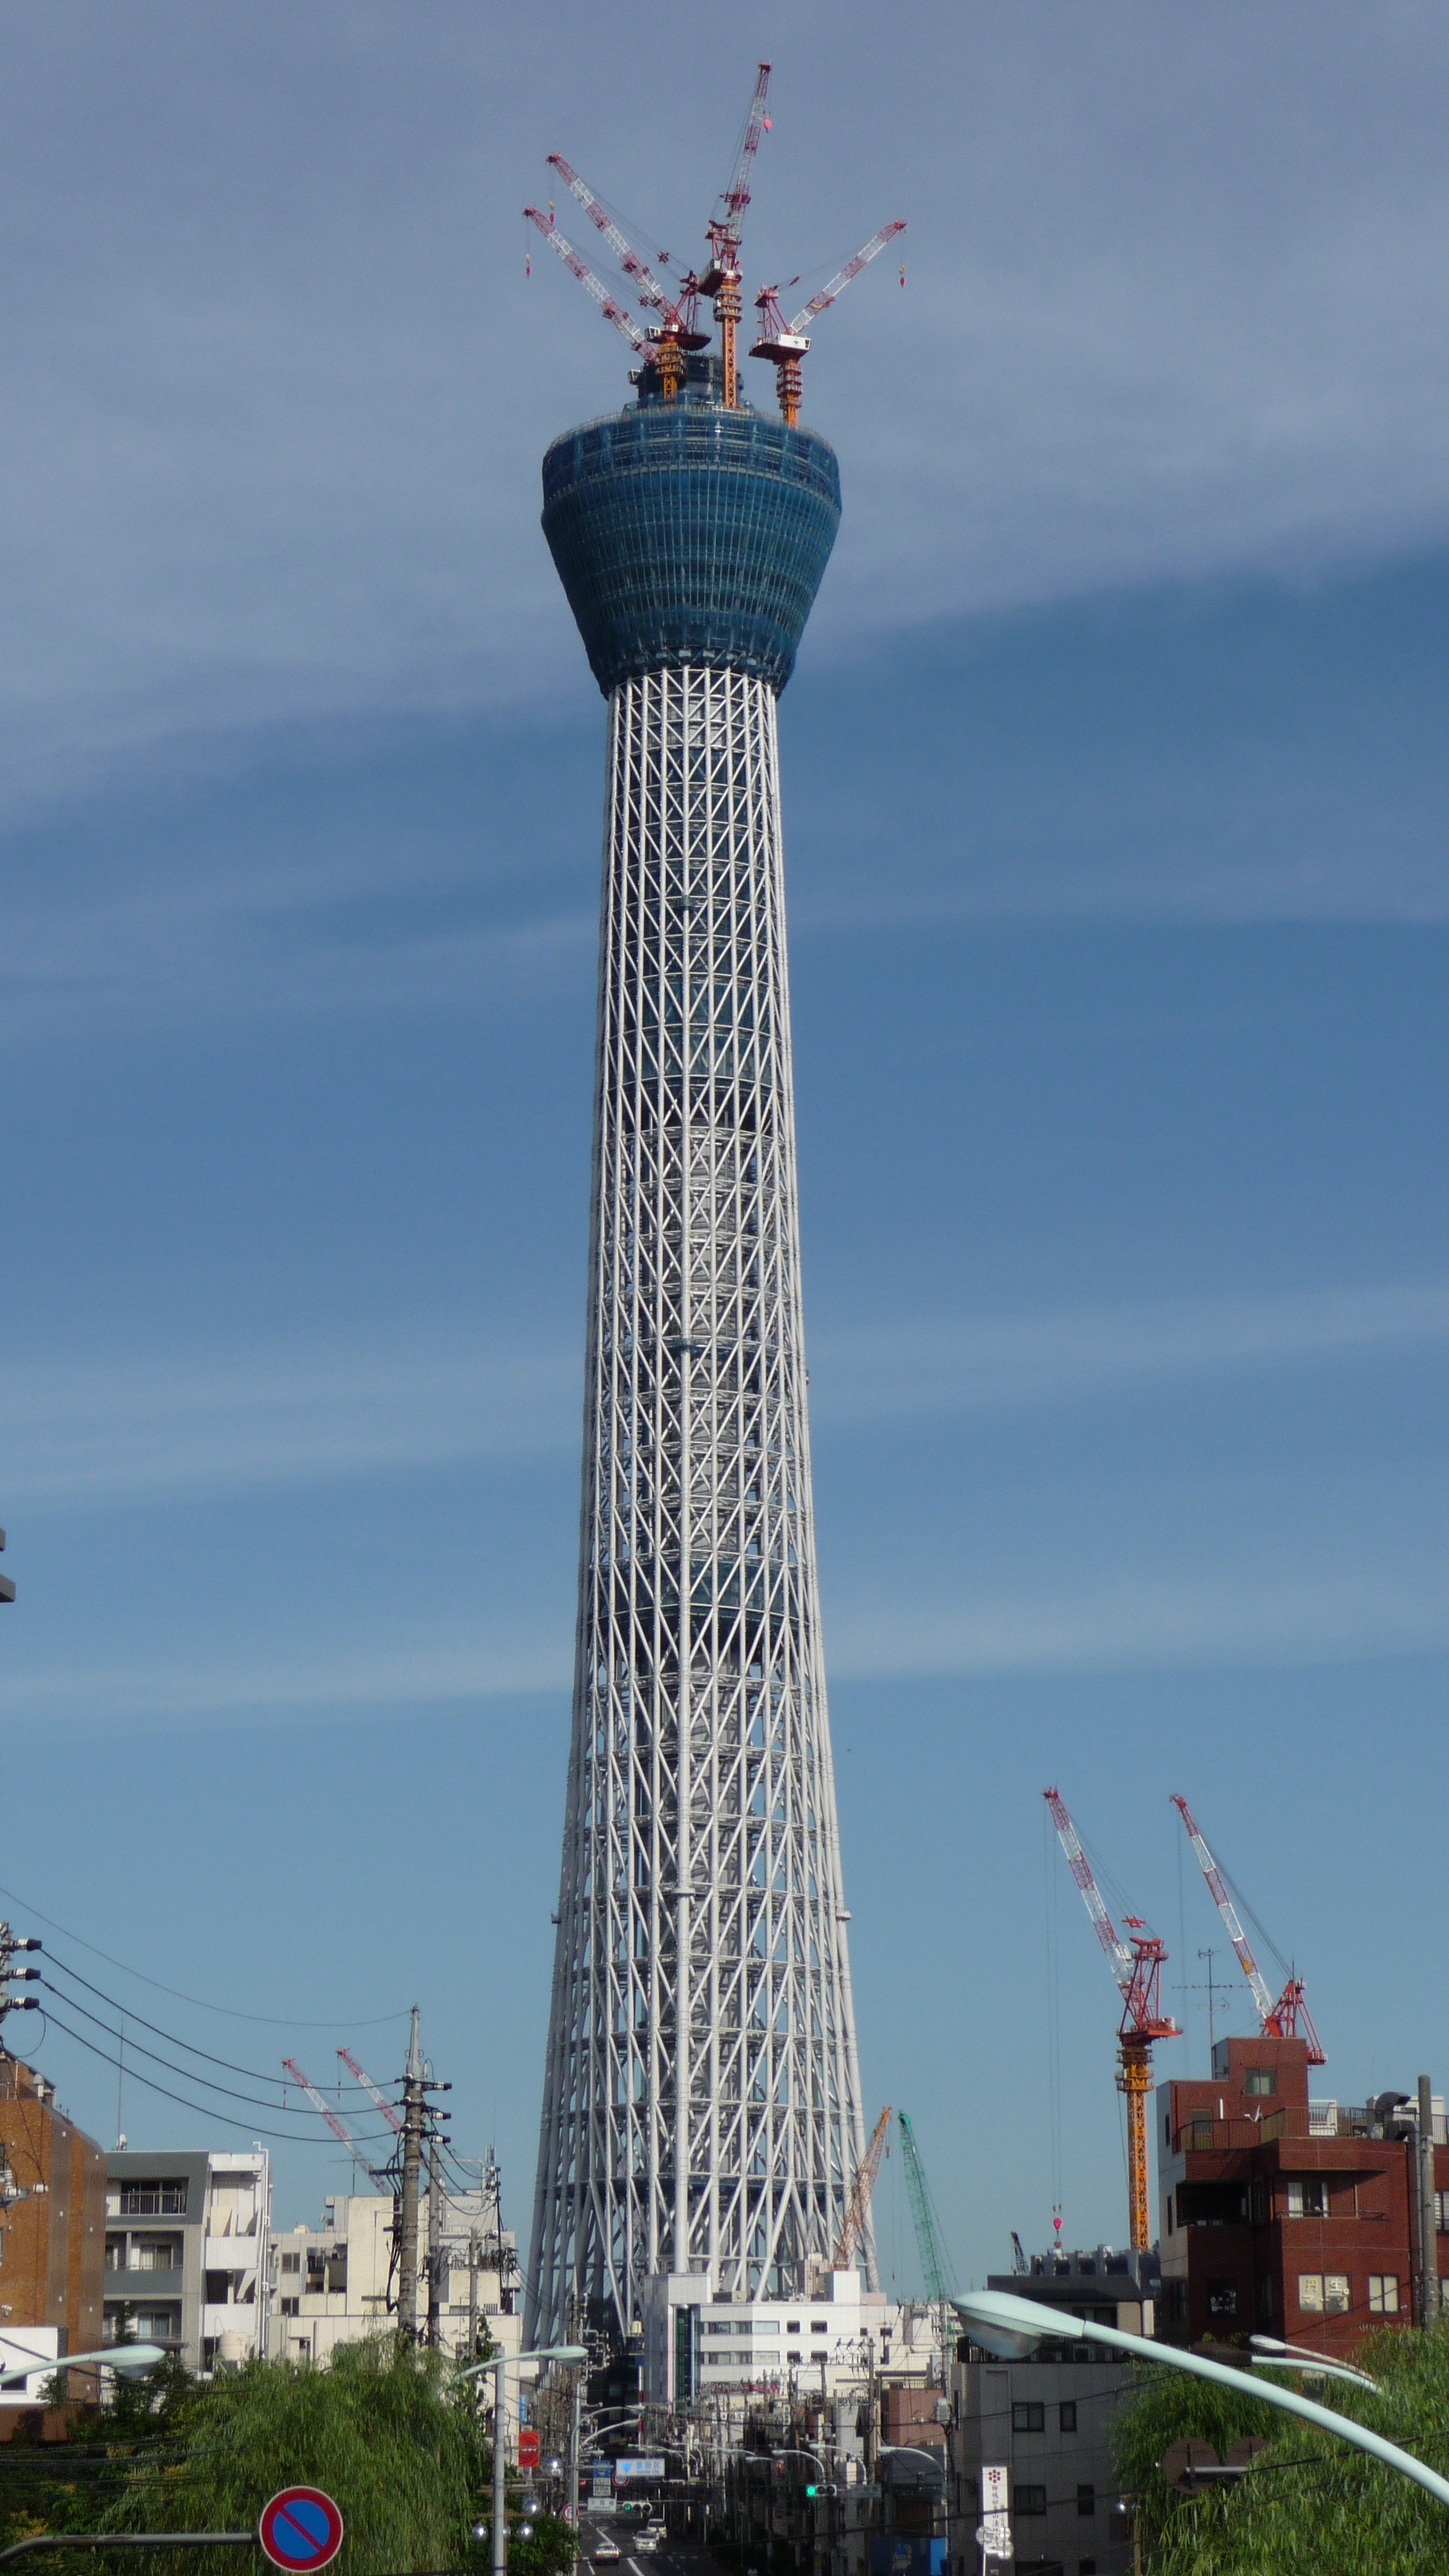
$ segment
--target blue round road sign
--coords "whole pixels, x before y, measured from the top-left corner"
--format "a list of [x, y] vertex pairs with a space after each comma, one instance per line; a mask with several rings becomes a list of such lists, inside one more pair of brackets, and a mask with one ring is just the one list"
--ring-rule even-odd
[[269, 2500], [259, 2517], [258, 2536], [261, 2548], [273, 2565], [293, 2576], [310, 2576], [329, 2565], [340, 2549], [344, 2531], [342, 2516], [333, 2499], [323, 2492], [303, 2485], [282, 2489]]

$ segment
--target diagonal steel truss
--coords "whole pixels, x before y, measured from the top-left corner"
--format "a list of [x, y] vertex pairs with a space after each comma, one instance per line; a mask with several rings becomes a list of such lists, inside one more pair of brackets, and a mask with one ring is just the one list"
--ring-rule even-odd
[[864, 2144], [814, 1557], [801, 1305], [775, 699], [766, 682], [724, 669], [682, 668], [622, 681], [610, 702], [580, 1584], [571, 1754], [526, 2329], [529, 2342], [564, 2332], [571, 2296], [628, 2329], [649, 2271], [709, 2271], [723, 2297], [800, 2287], [806, 2256], [830, 2256]]

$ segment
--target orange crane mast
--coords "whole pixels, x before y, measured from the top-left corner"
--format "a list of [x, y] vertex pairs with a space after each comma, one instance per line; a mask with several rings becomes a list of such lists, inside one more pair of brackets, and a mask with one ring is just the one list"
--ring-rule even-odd
[[1100, 1893], [1070, 1815], [1056, 1787], [1043, 1792], [1057, 1835], [1124, 2002], [1118, 2033], [1119, 2072], [1117, 2081], [1126, 2101], [1129, 2199], [1129, 2243], [1134, 2250], [1147, 2250], [1150, 2244], [1146, 2103], [1151, 2086], [1152, 2048], [1155, 2041], [1180, 2036], [1179, 2026], [1160, 2009], [1160, 1974], [1168, 1951], [1138, 1917], [1122, 1918], [1131, 1944], [1118, 1931]]

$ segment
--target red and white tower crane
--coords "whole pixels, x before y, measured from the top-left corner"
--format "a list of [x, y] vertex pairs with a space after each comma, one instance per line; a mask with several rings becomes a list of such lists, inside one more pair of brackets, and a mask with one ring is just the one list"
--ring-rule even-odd
[[1118, 1931], [1102, 1897], [1067, 1808], [1055, 1787], [1042, 1792], [1069, 1866], [1080, 1891], [1124, 2002], [1118, 2033], [1119, 2063], [1118, 2085], [1126, 2100], [1129, 2196], [1129, 2242], [1136, 2251], [1150, 2246], [1146, 2101], [1151, 2086], [1152, 2046], [1155, 2041], [1180, 2036], [1179, 2026], [1160, 2010], [1160, 1974], [1168, 1951], [1139, 1918], [1123, 1916], [1127, 1939]]
[[1302, 2037], [1308, 2043], [1308, 2063], [1321, 2066], [1326, 2059], [1306, 2003], [1303, 1981], [1290, 1974], [1276, 2002], [1259, 1969], [1225, 1881], [1184, 1797], [1174, 1795], [1171, 1802], [1177, 1807], [1216, 1906], [1252, 1992], [1260, 2017], [1261, 2035], [1282, 2038]]
[[[641, 308], [657, 312], [663, 318], [644, 333], [654, 350], [665, 398], [673, 400], [684, 377], [684, 353], [708, 347], [710, 335], [695, 328], [700, 285], [692, 274], [682, 280], [673, 297], [633, 249], [600, 200], [560, 154], [548, 154], [548, 164], [555, 169], [617, 259], [621, 269], [635, 287]], [[537, 210], [528, 209], [534, 220], [538, 221]]]
[[381, 2189], [390, 2189], [392, 2185], [387, 2175], [369, 2165], [350, 2132], [319, 2090], [304, 2075], [293, 2059], [289, 2057], [282, 2061], [285, 2070], [294, 2080], [340, 2142], [354, 2159], [362, 2164], [372, 2181]]
[[775, 363], [779, 407], [788, 426], [796, 425], [802, 391], [801, 361], [812, 345], [805, 326], [833, 303], [846, 286], [893, 240], [908, 227], [902, 218], [883, 226], [788, 323], [783, 318], [777, 286], [763, 287], [755, 300], [761, 319], [759, 337], [748, 354]]
[[770, 125], [765, 107], [772, 64], [762, 60], [757, 66], [756, 83], [732, 177], [706, 228], [711, 255], [698, 289], [713, 299], [713, 316], [720, 325], [724, 407], [732, 409], [738, 407], [737, 333], [742, 311], [740, 262], [743, 220], [751, 198], [754, 162], [761, 138]]
[[402, 2134], [403, 2122], [392, 2103], [346, 2048], [339, 2048], [336, 2053], [338, 2057], [369, 2096], [395, 2134]]
[[648, 354], [647, 336], [589, 267], [580, 254], [557, 226], [551, 213], [529, 205], [524, 210], [525, 218], [533, 222], [550, 246], [597, 303], [604, 318], [617, 328], [639, 355]]

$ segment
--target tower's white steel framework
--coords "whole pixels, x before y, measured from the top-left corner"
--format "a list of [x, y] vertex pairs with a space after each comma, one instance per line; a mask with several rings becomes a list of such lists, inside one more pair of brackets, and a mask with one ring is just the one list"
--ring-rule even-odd
[[526, 2324], [530, 2343], [589, 2315], [627, 2332], [650, 2271], [709, 2272], [722, 2296], [802, 2286], [809, 2258], [829, 2259], [864, 2145], [812, 1524], [781, 848], [775, 685], [755, 670], [676, 659], [619, 676], [610, 690], [579, 1596], [571, 1752]]

